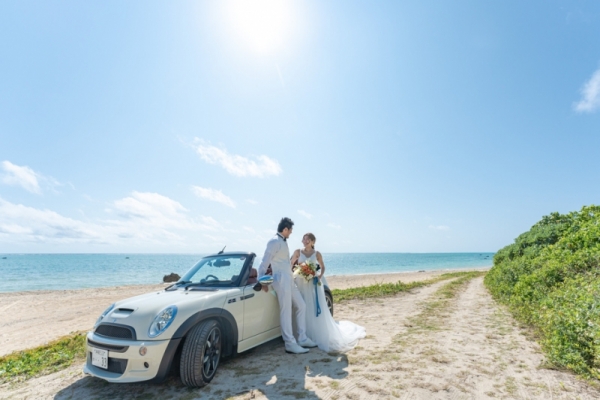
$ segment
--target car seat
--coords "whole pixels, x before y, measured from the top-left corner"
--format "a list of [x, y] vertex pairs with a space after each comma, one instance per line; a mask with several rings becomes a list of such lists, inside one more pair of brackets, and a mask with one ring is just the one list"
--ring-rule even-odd
[[256, 269], [255, 268], [251, 268], [247, 283], [247, 285], [252, 284], [254, 284], [258, 282], [258, 274]]

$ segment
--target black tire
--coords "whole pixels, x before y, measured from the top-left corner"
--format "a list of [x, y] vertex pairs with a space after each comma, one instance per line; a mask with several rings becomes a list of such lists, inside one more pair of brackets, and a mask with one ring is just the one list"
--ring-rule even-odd
[[333, 316], [334, 309], [333, 304], [333, 298], [332, 294], [328, 291], [325, 291], [325, 296], [327, 304], [327, 306], [332, 316]]
[[180, 377], [183, 384], [189, 387], [202, 387], [209, 383], [215, 375], [220, 361], [222, 342], [222, 334], [220, 324], [215, 320], [208, 320], [200, 323], [193, 328], [187, 336], [182, 350], [180, 364]]

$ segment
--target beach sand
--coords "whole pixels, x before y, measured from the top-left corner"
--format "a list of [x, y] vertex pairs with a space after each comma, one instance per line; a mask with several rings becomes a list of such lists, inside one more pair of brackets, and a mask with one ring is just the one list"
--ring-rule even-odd
[[[37, 291], [6, 293], [0, 293], [0, 356], [16, 351], [38, 346], [73, 332], [90, 330], [101, 313], [112, 303], [125, 298], [163, 289], [167, 284], [162, 283], [154, 285], [140, 285], [70, 290]], [[432, 271], [365, 275], [331, 276], [326, 278], [331, 289], [343, 289], [351, 287], [366, 286], [378, 283], [407, 282], [425, 280], [450, 271]]]
[[[83, 375], [81, 363], [76, 363], [67, 369], [20, 383], [6, 383], [0, 386], [0, 398], [25, 399], [149, 398], [237, 400], [266, 399], [462, 399], [526, 398], [531, 399], [599, 399], [600, 391], [568, 372], [546, 369], [539, 347], [502, 306], [493, 301], [479, 277], [469, 282], [450, 298], [442, 290], [449, 281], [444, 281], [386, 298], [349, 301], [336, 305], [335, 319], [350, 320], [365, 326], [368, 335], [357, 347], [345, 354], [329, 354], [315, 348], [303, 355], [286, 355], [281, 339], [273, 340], [254, 349], [222, 361], [216, 376], [208, 386], [195, 389], [186, 388], [177, 377], [169, 377], [164, 383], [109, 384], [102, 380]], [[56, 292], [1, 294], [3, 323], [2, 334], [19, 328], [20, 334], [8, 336], [3, 349], [34, 346], [40, 342], [34, 338], [49, 331], [54, 332], [47, 340], [72, 331], [89, 329], [100, 312], [113, 301], [131, 294], [160, 289], [163, 285]], [[423, 280], [442, 273], [391, 274], [329, 278], [329, 283], [334, 289], [373, 283]], [[11, 313], [32, 314], [20, 319]]]

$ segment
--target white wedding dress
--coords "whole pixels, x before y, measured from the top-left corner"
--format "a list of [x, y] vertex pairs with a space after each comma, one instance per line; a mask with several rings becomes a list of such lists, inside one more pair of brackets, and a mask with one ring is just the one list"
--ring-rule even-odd
[[[306, 333], [309, 338], [316, 343], [321, 350], [328, 352], [344, 352], [350, 350], [356, 346], [359, 339], [364, 338], [367, 334], [365, 328], [349, 321], [335, 321], [328, 309], [323, 286], [317, 285], [318, 301], [321, 313], [317, 317], [317, 305], [315, 291], [315, 286], [312, 281], [308, 283], [302, 276], [296, 276], [295, 279], [296, 284], [306, 303]], [[308, 259], [316, 264], [316, 250], [310, 257], [306, 257], [300, 250], [300, 257], [297, 263], [302, 263]]]

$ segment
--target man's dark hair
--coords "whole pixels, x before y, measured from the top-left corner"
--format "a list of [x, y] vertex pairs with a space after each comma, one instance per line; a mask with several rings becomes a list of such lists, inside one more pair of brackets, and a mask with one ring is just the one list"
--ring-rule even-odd
[[278, 226], [278, 232], [283, 232], [283, 231], [285, 228], [292, 229], [294, 222], [289, 218], [286, 217], [282, 218]]

